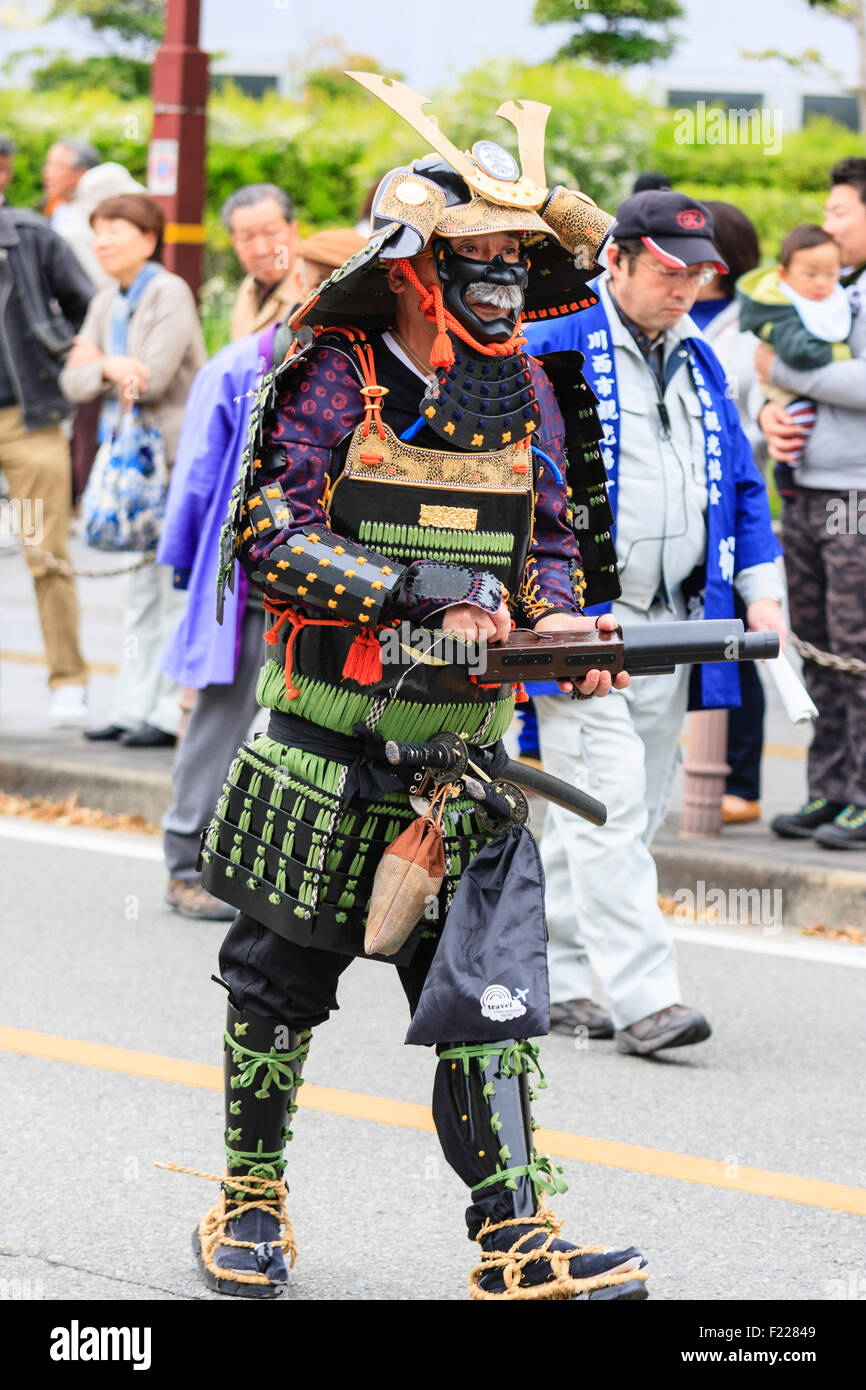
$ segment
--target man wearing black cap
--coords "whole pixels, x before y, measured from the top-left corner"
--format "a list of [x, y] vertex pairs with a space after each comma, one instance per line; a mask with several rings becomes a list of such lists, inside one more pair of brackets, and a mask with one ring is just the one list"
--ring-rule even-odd
[[[622, 587], [613, 615], [630, 626], [691, 616], [732, 617], [734, 588], [746, 604], [749, 628], [785, 631], [779, 601], [782, 591], [766, 494], [716, 356], [688, 317], [701, 283], [726, 267], [714, 245], [711, 213], [680, 192], [653, 190], [632, 195], [620, 207], [607, 253], [608, 271], [597, 284], [601, 301], [594, 309], [526, 329], [530, 350], [543, 359], [545, 352], [575, 348], [586, 354], [585, 375], [597, 396]], [[595, 829], [553, 806], [548, 810], [542, 849], [547, 888], [553, 1026], [564, 1032], [586, 1031], [590, 1037], [616, 1037], [618, 1051], [642, 1055], [704, 1040], [711, 1034], [706, 1018], [682, 1004], [671, 937], [657, 905], [657, 874], [648, 846], [665, 813], [676, 764], [678, 740], [690, 693], [687, 670], [651, 677], [603, 702], [575, 703], [547, 693], [537, 700], [542, 755], [547, 770], [593, 792], [608, 805], [608, 825]], [[696, 707], [737, 705], [739, 693], [736, 669], [715, 665], [695, 674]], [[609, 997], [610, 1017], [593, 1001], [590, 963]]]

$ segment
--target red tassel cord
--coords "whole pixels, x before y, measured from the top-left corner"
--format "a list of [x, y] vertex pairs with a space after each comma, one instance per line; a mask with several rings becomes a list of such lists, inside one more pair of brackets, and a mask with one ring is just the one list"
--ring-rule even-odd
[[343, 677], [363, 686], [373, 686], [382, 678], [383, 668], [380, 643], [374, 630], [364, 629], [354, 639], [349, 649], [342, 671]]
[[[308, 626], [333, 626], [350, 627], [355, 626], [345, 620], [330, 620], [305, 617], [287, 607], [279, 606], [266, 596], [264, 602], [265, 610], [275, 617], [275, 622], [264, 635], [264, 640], [272, 646], [278, 643], [283, 625], [287, 621], [292, 629], [286, 645], [285, 664], [285, 687], [287, 700], [293, 700], [302, 693], [292, 682], [292, 659], [294, 642], [301, 629]], [[380, 644], [373, 629], [362, 629], [354, 639], [347, 654], [342, 673], [345, 678], [363, 686], [374, 686], [382, 677], [383, 670]]]

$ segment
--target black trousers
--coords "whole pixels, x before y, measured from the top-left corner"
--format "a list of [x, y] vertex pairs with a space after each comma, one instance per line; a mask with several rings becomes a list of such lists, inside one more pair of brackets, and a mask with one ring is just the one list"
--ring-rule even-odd
[[[297, 1031], [323, 1023], [338, 1006], [336, 995], [339, 978], [355, 957], [294, 945], [242, 912], [229, 929], [220, 953], [220, 970], [237, 1011], [275, 1020]], [[498, 1136], [489, 1126], [491, 1115], [482, 1127], [488, 1136], [484, 1163], [466, 1129], [469, 1101], [461, 1101], [455, 1089], [450, 1065], [443, 1061], [437, 1067], [433, 1104], [435, 1126], [447, 1162], [470, 1188], [491, 1174], [495, 1144], [508, 1144], [514, 1163], [526, 1162], [530, 1119], [528, 1084], [525, 1076], [497, 1077], [497, 1100], [478, 1102], [485, 1113], [493, 1106], [502, 1110]], [[513, 1192], [500, 1185], [482, 1191], [465, 1211], [468, 1235], [473, 1240], [484, 1221], [498, 1222], [535, 1210], [536, 1203], [527, 1180], [521, 1177]], [[429, 966], [418, 968], [396, 968], [410, 1008], [415, 1013]], [[490, 1076], [472, 1076], [475, 1089]], [[263, 1147], [274, 1147], [270, 1137]]]
[[[338, 980], [356, 957], [295, 945], [246, 914], [240, 913], [229, 930], [220, 952], [220, 971], [237, 1009], [279, 1021], [297, 1031], [323, 1023], [338, 1006], [336, 995]], [[427, 973], [427, 965], [420, 968], [395, 966], [412, 1013], [417, 1006]]]

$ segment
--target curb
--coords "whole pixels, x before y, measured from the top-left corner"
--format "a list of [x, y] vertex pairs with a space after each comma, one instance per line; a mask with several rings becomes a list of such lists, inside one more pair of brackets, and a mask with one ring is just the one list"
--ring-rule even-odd
[[[699, 906], [715, 888], [728, 896], [728, 901], [739, 905], [733, 919], [742, 922], [739, 904], [754, 904], [759, 913], [746, 915], [759, 925], [773, 919], [776, 904], [780, 904], [785, 926], [799, 927], [823, 922], [830, 930], [846, 924], [866, 929], [866, 872], [836, 867], [837, 858], [827, 868], [792, 864], [768, 855], [766, 845], [747, 846], [740, 840], [723, 850], [717, 843], [705, 840], [677, 840], [675, 830], [662, 831], [655, 841], [652, 852], [658, 869], [659, 895], [669, 897], [690, 890]], [[80, 804], [113, 814], [136, 813], [157, 824], [173, 801], [170, 771], [114, 768], [104, 770], [71, 760], [49, 762], [44, 758], [0, 756], [0, 789], [27, 797], [41, 796], [62, 801], [75, 793]], [[750, 892], [767, 895], [757, 900], [746, 897]]]
[[[659, 895], [670, 898], [686, 890], [694, 894], [696, 903], [706, 902], [713, 889], [720, 890], [735, 907], [728, 916], [742, 925], [744, 911], [758, 925], [774, 924], [799, 927], [821, 923], [833, 930], [845, 924], [866, 929], [866, 873], [833, 867], [817, 868], [812, 865], [800, 867], [768, 858], [763, 847], [745, 852], [741, 841], [728, 855], [705, 841], [699, 843], [661, 844], [657, 841], [651, 850], [658, 869]], [[844, 855], [835, 855], [834, 864]]]
[[115, 768], [104, 771], [72, 761], [48, 761], [31, 757], [16, 758], [0, 757], [0, 787], [3, 791], [27, 797], [43, 797], [61, 801], [76, 794], [79, 805], [104, 811], [111, 814], [138, 814], [157, 824], [172, 802], [171, 778], [169, 773], [144, 769], [137, 771]]

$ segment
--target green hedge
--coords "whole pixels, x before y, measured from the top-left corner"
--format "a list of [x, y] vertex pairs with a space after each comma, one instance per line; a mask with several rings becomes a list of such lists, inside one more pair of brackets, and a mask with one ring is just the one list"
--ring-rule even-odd
[[754, 185], [796, 194], [814, 191], [826, 193], [830, 167], [845, 156], [866, 154], [863, 137], [826, 117], [813, 117], [802, 130], [781, 133], [779, 154], [765, 153], [761, 143], [707, 144], [678, 143], [677, 134], [684, 133], [675, 112], [665, 112], [660, 118], [652, 149], [653, 167], [665, 172], [676, 187], [690, 183], [718, 186]]
[[752, 184], [719, 185], [686, 181], [676, 186], [679, 190], [699, 200], [726, 201], [739, 207], [751, 220], [758, 230], [763, 261], [776, 261], [783, 236], [798, 225], [821, 223], [824, 204], [826, 200], [826, 188], [820, 192], [806, 193], [787, 193], [783, 190]]
[[[848, 154], [864, 152], [862, 138], [824, 118], [813, 120], [805, 130], [784, 134], [779, 155], [765, 155], [759, 145], [680, 144], [676, 114], [657, 110], [613, 76], [564, 61], [534, 66], [500, 63], [481, 66], [435, 95], [430, 110], [453, 143], [466, 148], [482, 136], [493, 137], [517, 152], [514, 128], [493, 115], [503, 99], [520, 96], [552, 105], [545, 150], [549, 181], [578, 185], [611, 211], [628, 192], [635, 173], [650, 166], [668, 172], [675, 186], [699, 197], [725, 199], [742, 207], [758, 226], [765, 256], [774, 257], [783, 233], [800, 222], [820, 219], [831, 164]], [[304, 234], [319, 227], [354, 224], [369, 188], [383, 172], [421, 152], [421, 141], [399, 118], [349, 80], [333, 74], [326, 83], [309, 82], [303, 97], [291, 101], [270, 93], [258, 101], [230, 86], [209, 98], [205, 278], [222, 277], [229, 288], [238, 280], [238, 268], [219, 218], [220, 203], [240, 184], [272, 181], [287, 189], [295, 199]], [[151, 115], [149, 101], [126, 101], [107, 91], [34, 93], [0, 89], [0, 134], [12, 136], [19, 149], [10, 199], [25, 206], [38, 206], [41, 198], [41, 168], [48, 145], [65, 134], [92, 142], [104, 158], [118, 161], [144, 181]]]

